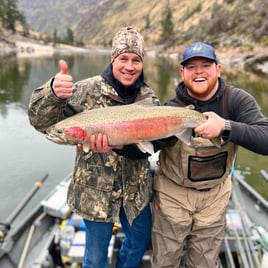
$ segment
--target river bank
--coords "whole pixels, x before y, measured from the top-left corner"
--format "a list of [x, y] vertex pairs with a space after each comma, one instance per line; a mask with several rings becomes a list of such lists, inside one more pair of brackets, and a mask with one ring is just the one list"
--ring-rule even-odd
[[[89, 53], [93, 51], [106, 52], [110, 50], [106, 48], [88, 47], [84, 48], [61, 44], [54, 45], [51, 43], [47, 44], [42, 41], [38, 41], [26, 38], [16, 35], [11, 35], [6, 37], [4, 36], [0, 38], [0, 57], [5, 57], [10, 55], [25, 56], [41, 56], [45, 53], [53, 54], [57, 53], [61, 54], [82, 53]], [[230, 47], [228, 48], [224, 47], [220, 48], [216, 47], [216, 53], [220, 63], [227, 67], [266, 74], [268, 74], [268, 48], [260, 45], [261, 44], [256, 44], [250, 49], [244, 49], [240, 47], [234, 48]], [[169, 48], [164, 51], [163, 46], [147, 47], [146, 49], [146, 55], [156, 57], [163, 57], [173, 59], [179, 62], [181, 61], [183, 52], [186, 47], [181, 45]]]

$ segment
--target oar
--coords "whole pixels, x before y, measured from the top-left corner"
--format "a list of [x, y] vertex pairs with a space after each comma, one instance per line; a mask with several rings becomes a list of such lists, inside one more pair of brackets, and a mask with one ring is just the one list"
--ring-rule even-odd
[[[47, 173], [42, 179], [36, 182], [34, 186], [31, 190], [23, 200], [20, 205], [15, 208], [15, 209], [11, 214], [6, 220], [5, 222], [0, 222], [0, 242], [5, 236], [7, 232], [10, 228], [11, 223], [14, 221], [24, 208], [29, 202], [35, 194], [42, 186], [44, 181], [47, 179], [48, 175]], [[1, 229], [5, 228], [2, 231]], [[2, 224], [2, 228], [1, 226]]]

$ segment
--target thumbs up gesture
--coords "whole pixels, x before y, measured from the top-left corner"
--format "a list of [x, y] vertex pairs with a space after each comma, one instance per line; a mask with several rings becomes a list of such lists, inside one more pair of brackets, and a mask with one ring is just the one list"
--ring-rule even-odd
[[52, 85], [54, 92], [57, 97], [62, 99], [66, 99], [71, 97], [73, 92], [73, 81], [72, 76], [68, 74], [68, 67], [67, 63], [63, 60], [60, 60], [59, 62], [60, 72], [56, 75]]

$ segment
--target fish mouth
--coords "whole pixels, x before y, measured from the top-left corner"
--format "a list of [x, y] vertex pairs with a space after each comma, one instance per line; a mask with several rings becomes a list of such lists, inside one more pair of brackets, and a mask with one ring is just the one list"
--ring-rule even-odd
[[64, 143], [65, 141], [63, 139], [56, 135], [49, 133], [44, 136], [49, 140], [56, 143]]
[[45, 136], [48, 140], [58, 144], [65, 144], [76, 145], [77, 143], [77, 141], [75, 140], [69, 140], [65, 137], [60, 135], [49, 133], [48, 132]]

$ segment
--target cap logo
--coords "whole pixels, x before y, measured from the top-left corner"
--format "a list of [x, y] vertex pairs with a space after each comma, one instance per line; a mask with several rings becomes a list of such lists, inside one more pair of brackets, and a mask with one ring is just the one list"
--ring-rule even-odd
[[184, 51], [183, 56], [183, 60], [181, 63], [183, 66], [189, 60], [195, 57], [200, 57], [209, 59], [213, 61], [217, 64], [217, 58], [213, 47], [207, 44], [200, 42], [198, 42], [191, 45]]
[[201, 44], [197, 44], [193, 47], [193, 51], [200, 51], [204, 48], [203, 47]]

